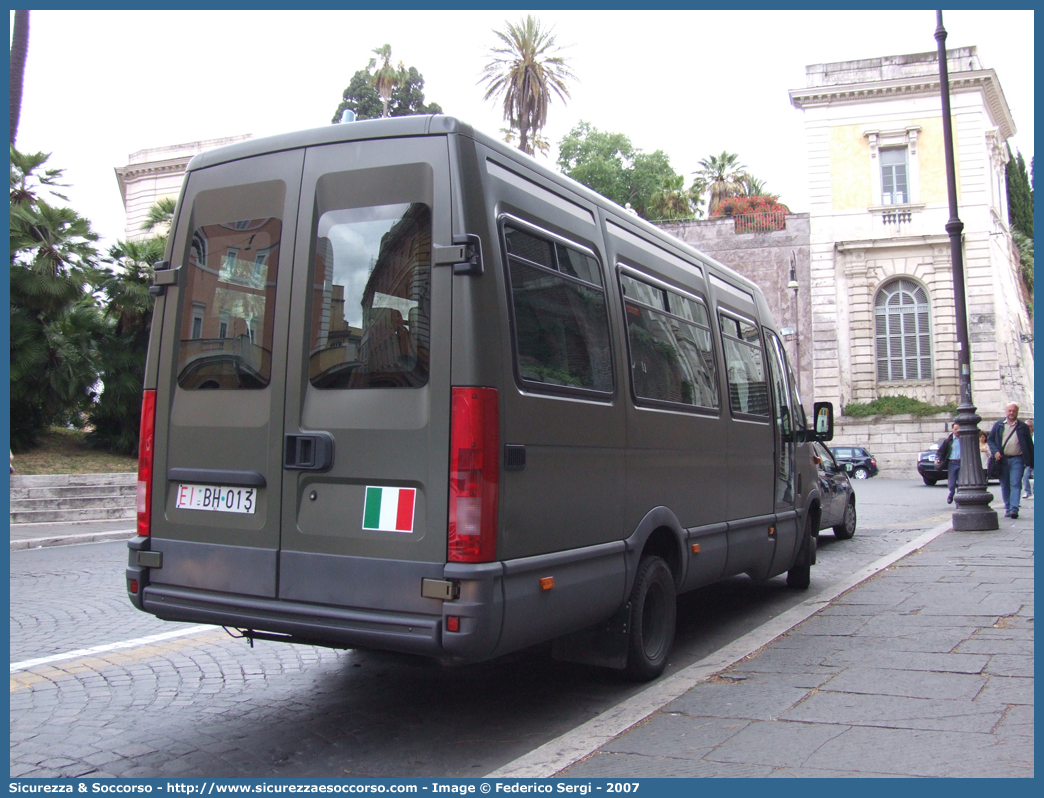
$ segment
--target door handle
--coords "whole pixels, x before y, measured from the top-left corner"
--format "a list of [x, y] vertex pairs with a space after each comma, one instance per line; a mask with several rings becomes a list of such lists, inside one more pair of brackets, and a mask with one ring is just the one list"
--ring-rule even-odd
[[324, 432], [307, 432], [309, 433], [288, 434], [284, 435], [284, 469], [297, 470], [327, 471], [333, 465], [334, 439], [330, 433]]

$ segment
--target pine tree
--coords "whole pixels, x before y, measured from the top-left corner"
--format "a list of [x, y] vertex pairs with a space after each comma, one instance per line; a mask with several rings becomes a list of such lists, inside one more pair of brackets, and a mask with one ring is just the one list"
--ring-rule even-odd
[[1034, 203], [1033, 192], [1029, 176], [1024, 159], [1020, 151], [1016, 156], [1012, 156], [1010, 146], [1008, 147], [1009, 161], [1006, 167], [1006, 176], [1008, 200], [1008, 215], [1011, 228], [1021, 233], [1031, 240], [1034, 236]]

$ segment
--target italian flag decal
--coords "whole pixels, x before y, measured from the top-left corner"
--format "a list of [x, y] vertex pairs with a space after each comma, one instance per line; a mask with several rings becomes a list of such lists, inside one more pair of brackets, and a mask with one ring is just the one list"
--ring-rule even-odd
[[367, 486], [365, 492], [364, 514], [362, 528], [368, 530], [411, 533], [413, 531], [416, 488], [373, 487]]

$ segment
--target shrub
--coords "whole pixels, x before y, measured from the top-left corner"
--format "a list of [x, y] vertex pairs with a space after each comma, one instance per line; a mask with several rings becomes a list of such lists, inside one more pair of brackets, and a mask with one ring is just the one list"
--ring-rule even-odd
[[910, 414], [921, 417], [944, 413], [956, 414], [957, 408], [955, 403], [943, 405], [934, 405], [908, 396], [889, 396], [879, 398], [867, 403], [852, 403], [845, 405], [843, 411], [844, 415], [854, 417], [866, 417], [874, 415], [890, 415]]

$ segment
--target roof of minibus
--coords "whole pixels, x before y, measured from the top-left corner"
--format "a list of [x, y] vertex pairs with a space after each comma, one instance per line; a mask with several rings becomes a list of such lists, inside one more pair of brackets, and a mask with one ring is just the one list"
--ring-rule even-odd
[[186, 169], [190, 171], [244, 158], [275, 152], [312, 146], [367, 139], [459, 134], [472, 138], [508, 158], [552, 181], [560, 184], [613, 214], [614, 222], [639, 229], [671, 248], [680, 250], [726, 274], [734, 281], [752, 290], [756, 296], [763, 296], [760, 287], [752, 281], [679, 239], [663, 231], [582, 184], [545, 166], [532, 157], [477, 130], [464, 121], [445, 115], [425, 115], [362, 120], [297, 131], [244, 141], [200, 153], [192, 158]]

